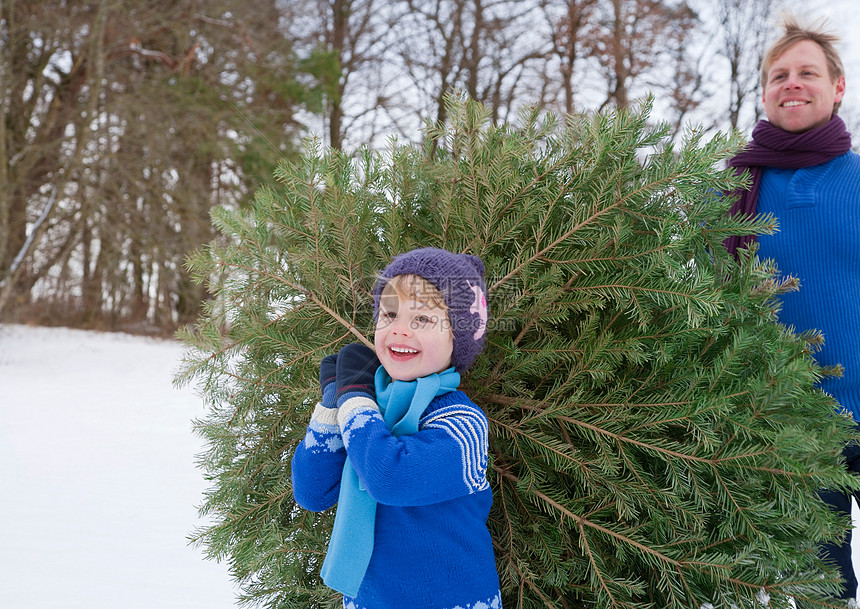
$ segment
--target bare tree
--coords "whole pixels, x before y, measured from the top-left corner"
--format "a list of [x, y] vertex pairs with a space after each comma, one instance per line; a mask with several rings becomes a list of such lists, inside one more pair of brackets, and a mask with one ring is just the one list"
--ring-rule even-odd
[[[101, 39], [105, 26], [106, 2], [94, 8], [84, 3], [66, 2], [62, 13], [47, 12], [38, 4], [11, 1], [0, 5], [0, 20], [4, 42], [2, 95], [3, 145], [0, 215], [4, 222], [2, 246], [0, 244], [0, 311], [17, 291], [23, 305], [29, 300], [29, 293], [38, 276], [23, 263], [26, 256], [35, 249], [55, 209], [57, 196], [64, 196], [72, 173], [79, 170], [90, 134], [89, 124], [97, 108], [103, 64], [96, 58], [103, 50]], [[33, 231], [28, 236], [27, 223], [37, 218]], [[86, 38], [79, 37], [80, 29], [87, 29], [93, 34]]]
[[353, 148], [365, 139], [373, 120], [369, 115], [384, 113], [387, 109], [383, 80], [385, 55], [390, 42], [388, 22], [392, 17], [392, 3], [385, 0], [284, 0], [277, 5], [296, 17], [285, 22], [285, 33], [295, 45], [297, 52], [308, 58], [305, 65], [314, 66], [313, 75], [318, 80], [321, 97], [312, 109], [317, 112], [328, 144], [336, 149], [342, 149], [347, 141]]
[[685, 118], [693, 114], [705, 96], [701, 67], [701, 45], [691, 44], [700, 35], [702, 22], [697, 14], [685, 0], [541, 0], [540, 4], [551, 45], [544, 64], [542, 104], [557, 111], [569, 113], [593, 109], [602, 110], [609, 106], [625, 107], [650, 93], [656, 96], [659, 116], [668, 120], [678, 133]]
[[[301, 126], [295, 119], [296, 110], [313, 97], [315, 87], [298, 85], [295, 58], [282, 28], [283, 13], [273, 0], [207, 2], [204, 9], [196, 2], [106, 0], [100, 4], [64, 2], [60, 14], [39, 4], [14, 2], [3, 5], [7, 38], [14, 42], [5, 50], [3, 72], [18, 77], [4, 81], [5, 148], [2, 190], [4, 229], [9, 238], [0, 258], [0, 270], [8, 276], [16, 253], [29, 238], [34, 244], [4, 286], [19, 315], [40, 316], [62, 315], [67, 322], [113, 327], [136, 323], [167, 329], [195, 319], [205, 295], [183, 270], [186, 255], [213, 237], [208, 211], [215, 205], [239, 206], [270, 174], [279, 157], [294, 152]], [[42, 235], [28, 230], [48, 201], [53, 203], [51, 216], [39, 225]]]
[[599, 14], [589, 23], [586, 31], [589, 39], [588, 51], [599, 67], [605, 87], [605, 96], [598, 106], [599, 111], [608, 106], [627, 107], [633, 99], [650, 92], [671, 90], [677, 86], [671, 84], [677, 75], [678, 60], [695, 25], [695, 16], [684, 1], [646, 0], [601, 0]]
[[719, 26], [718, 31], [721, 44], [718, 51], [728, 62], [729, 70], [728, 122], [732, 128], [739, 128], [742, 113], [752, 114], [753, 124], [759, 117], [756, 95], [760, 83], [759, 68], [771, 34], [774, 29], [771, 18], [775, 2], [769, 0], [717, 0]]
[[705, 80], [709, 74], [706, 70], [707, 65], [702, 47], [695, 42], [701, 38], [701, 28], [703, 24], [699, 15], [686, 1], [663, 7], [665, 19], [670, 26], [665, 32], [665, 38], [662, 44], [662, 60], [655, 66], [655, 70], [644, 79], [646, 87], [660, 96], [660, 111], [671, 126], [673, 134], [677, 136], [683, 131], [685, 121], [692, 117], [707, 95]]
[[542, 0], [541, 5], [548, 27], [552, 44], [551, 53], [558, 61], [558, 81], [563, 94], [562, 112], [570, 114], [576, 110], [574, 103], [577, 91], [576, 75], [582, 61], [587, 60], [586, 39], [586, 28], [593, 18], [598, 4], [598, 0], [569, 0], [562, 2], [555, 0]]
[[490, 107], [493, 120], [506, 120], [519, 106], [541, 100], [534, 92], [541, 87], [537, 75], [548, 51], [547, 42], [533, 26], [540, 21], [539, 4], [531, 2], [517, 2], [513, 0], [436, 0], [429, 2], [403, 1], [403, 16], [395, 26], [397, 45], [396, 65], [404, 82], [410, 83], [403, 94], [415, 98], [416, 118], [439, 122], [446, 121], [445, 97], [454, 90], [461, 90]]

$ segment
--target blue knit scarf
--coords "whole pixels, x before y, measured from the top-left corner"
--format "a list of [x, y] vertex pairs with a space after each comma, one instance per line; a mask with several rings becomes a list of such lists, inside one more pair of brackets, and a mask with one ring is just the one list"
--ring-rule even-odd
[[[372, 555], [375, 529], [376, 502], [362, 485], [348, 456], [343, 471], [334, 526], [321, 574], [326, 585], [350, 597], [356, 596]], [[421, 416], [434, 398], [454, 390], [460, 385], [460, 375], [452, 368], [407, 382], [392, 380], [381, 365], [375, 373], [375, 387], [378, 405], [384, 421], [394, 436], [410, 435], [416, 433]]]

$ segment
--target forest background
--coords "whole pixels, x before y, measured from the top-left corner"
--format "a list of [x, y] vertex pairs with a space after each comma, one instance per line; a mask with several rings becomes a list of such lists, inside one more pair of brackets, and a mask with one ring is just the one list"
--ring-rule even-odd
[[[853, 14], [848, 1], [778, 0], [106, 0], [100, 2], [0, 0], [0, 320], [167, 335], [196, 319], [206, 294], [184, 271], [187, 254], [215, 237], [208, 214], [214, 206], [245, 206], [261, 184], [270, 183], [278, 158], [295, 159], [309, 136], [346, 152], [420, 140], [423, 122], [445, 121], [445, 95], [459, 89], [489, 107], [494, 121], [509, 121], [527, 104], [563, 114], [630, 106], [650, 93], [656, 98], [654, 116], [669, 123], [675, 137], [689, 129], [749, 131], [760, 117], [758, 67], [762, 52], [777, 33], [778, 16], [786, 9], [803, 17], [830, 17], [833, 30], [847, 40]], [[860, 113], [849, 97], [842, 113], [850, 129], [860, 121]]]

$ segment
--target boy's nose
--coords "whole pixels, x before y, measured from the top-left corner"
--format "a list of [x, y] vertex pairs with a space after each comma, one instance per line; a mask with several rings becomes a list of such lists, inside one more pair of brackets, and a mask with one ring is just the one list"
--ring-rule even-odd
[[392, 333], [398, 335], [407, 336], [411, 334], [411, 330], [407, 321], [400, 318], [398, 318], [393, 328], [392, 329]]

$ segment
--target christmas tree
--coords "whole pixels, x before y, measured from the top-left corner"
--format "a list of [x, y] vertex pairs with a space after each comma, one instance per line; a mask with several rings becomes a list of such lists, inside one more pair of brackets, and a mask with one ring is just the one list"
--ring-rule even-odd
[[196, 254], [189, 266], [214, 294], [202, 319], [182, 337], [189, 345], [180, 382], [196, 382], [207, 402], [207, 415], [195, 424], [208, 445], [199, 461], [211, 484], [201, 511], [211, 522], [194, 535], [210, 557], [228, 562], [246, 603], [275, 608], [338, 607], [341, 599], [318, 578], [335, 510], [317, 514], [300, 509], [292, 499], [289, 462], [319, 396], [319, 360], [350, 342], [373, 343], [371, 287], [393, 255], [424, 245], [479, 255], [486, 264], [490, 316], [487, 348], [460, 385], [490, 418], [490, 477], [495, 501], [490, 521], [506, 607], [759, 607], [789, 607], [792, 600], [821, 607], [839, 586], [836, 572], [816, 558], [816, 543], [837, 537], [846, 529], [816, 497], [817, 488], [858, 486], [838, 463], [851, 426], [832, 399], [813, 387], [824, 371], [812, 359], [820, 334], [797, 335], [777, 323], [779, 293], [796, 287], [793, 281], [777, 281], [772, 266], [745, 255], [735, 262], [720, 245], [725, 236], [775, 230], [775, 218], [730, 219], [726, 193], [743, 182], [720, 163], [744, 145], [738, 134], [722, 134], [707, 140], [692, 130], [682, 144], [673, 145], [664, 126], [649, 126], [649, 103], [630, 111], [559, 118], [530, 109], [513, 125], [492, 125], [482, 105], [452, 96], [448, 124], [427, 127], [424, 146], [390, 144], [383, 152], [366, 151], [351, 157], [310, 142], [300, 162], [278, 166], [279, 190], [261, 189], [249, 209], [217, 211], [213, 217], [222, 238]]

